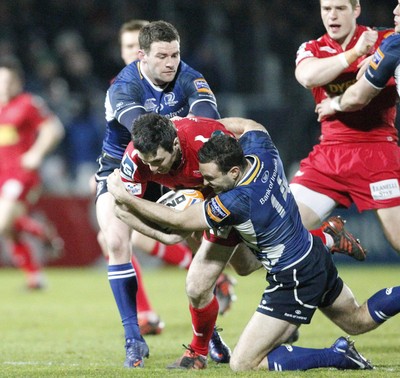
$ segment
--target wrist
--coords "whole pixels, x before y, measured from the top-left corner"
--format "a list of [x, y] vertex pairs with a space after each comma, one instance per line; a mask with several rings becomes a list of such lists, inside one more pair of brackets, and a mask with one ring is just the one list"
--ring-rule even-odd
[[343, 110], [340, 104], [341, 96], [337, 96], [333, 98], [332, 98], [330, 102], [330, 108], [336, 112], [342, 112]]

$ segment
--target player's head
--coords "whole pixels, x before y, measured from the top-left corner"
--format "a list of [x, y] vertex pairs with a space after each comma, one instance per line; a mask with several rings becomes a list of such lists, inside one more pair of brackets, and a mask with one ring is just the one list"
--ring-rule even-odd
[[162, 86], [174, 80], [180, 61], [180, 39], [179, 34], [173, 25], [164, 21], [153, 21], [141, 28], [139, 35], [139, 43], [140, 47], [139, 54], [139, 58], [141, 61], [141, 68], [148, 78], [157, 86]]
[[393, 11], [393, 13], [395, 16], [395, 21], [394, 19], [395, 25], [395, 29], [396, 33], [400, 33], [400, 0], [398, 0], [398, 2], [396, 6]]
[[321, 16], [324, 26], [329, 36], [341, 44], [346, 42], [348, 43], [353, 34], [356, 27], [356, 20], [361, 13], [360, 0], [320, 0]]
[[209, 139], [198, 152], [199, 162], [199, 167], [204, 179], [204, 184], [210, 186], [217, 193], [229, 190], [233, 188], [237, 182], [242, 176], [247, 166], [247, 161], [240, 145], [236, 139], [225, 134], [223, 135], [218, 135]]
[[24, 76], [21, 64], [17, 59], [13, 58], [4, 58], [0, 60], [0, 103], [5, 104], [9, 102], [9, 100], [19, 94], [23, 89], [23, 82]]
[[150, 22], [146, 20], [134, 19], [124, 23], [121, 27], [119, 31], [119, 40], [121, 51], [121, 56], [125, 64], [127, 65], [138, 59], [139, 43], [139, 32], [142, 27]]
[[132, 141], [140, 159], [155, 173], [166, 174], [172, 169], [180, 164], [181, 160], [181, 150], [176, 130], [172, 122], [167, 118], [155, 113], [150, 113], [141, 116], [134, 121], [132, 132]]

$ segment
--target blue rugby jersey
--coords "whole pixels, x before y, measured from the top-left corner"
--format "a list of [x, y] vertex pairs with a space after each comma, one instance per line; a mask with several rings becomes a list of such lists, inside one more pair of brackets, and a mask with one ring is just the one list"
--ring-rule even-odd
[[250, 248], [259, 260], [269, 272], [275, 273], [297, 262], [307, 255], [312, 247], [312, 237], [302, 224], [299, 212], [293, 196], [290, 191], [279, 154], [268, 133], [260, 130], [246, 132], [239, 140], [247, 159], [253, 164], [251, 168], [234, 189], [220, 194], [204, 203], [204, 212], [206, 220], [210, 228], [217, 228], [225, 226], [233, 226], [238, 232], [241, 238]]
[[140, 69], [140, 61], [135, 61], [124, 68], [114, 80], [107, 92], [105, 103], [107, 124], [103, 144], [103, 151], [114, 158], [121, 159], [126, 148], [131, 139], [130, 133], [133, 121], [142, 114], [154, 112], [169, 117], [179, 116], [184, 117], [190, 112], [197, 116], [202, 116], [212, 118], [219, 118], [215, 96], [204, 78], [200, 73], [181, 61], [175, 79], [164, 88], [157, 87], [144, 76]]
[[396, 85], [397, 91], [400, 96], [400, 34], [396, 33], [384, 39], [375, 53], [365, 74], [365, 78], [371, 83], [371, 85], [378, 89], [383, 89], [390, 78], [394, 76], [396, 81]]

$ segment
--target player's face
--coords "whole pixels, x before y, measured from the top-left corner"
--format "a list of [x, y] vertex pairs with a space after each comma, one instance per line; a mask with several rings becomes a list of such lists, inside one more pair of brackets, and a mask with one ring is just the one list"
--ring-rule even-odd
[[140, 52], [141, 62], [141, 67], [144, 72], [155, 85], [161, 86], [174, 80], [180, 61], [180, 45], [178, 41], [174, 41], [170, 42], [153, 42], [148, 53], [142, 51]]
[[321, 17], [325, 28], [329, 36], [341, 44], [345, 41], [347, 37], [351, 36], [355, 29], [356, 25], [356, 20], [360, 13], [360, 5], [353, 9], [349, 0], [320, 0], [321, 10]]
[[139, 158], [143, 161], [144, 164], [148, 165], [150, 169], [153, 173], [162, 174], [166, 174], [170, 171], [180, 155], [175, 148], [172, 153], [168, 152], [163, 147], [159, 147], [155, 155], [151, 154], [143, 154], [139, 152], [138, 153]]
[[134, 31], [126, 31], [122, 33], [121, 38], [121, 56], [125, 64], [127, 65], [138, 59], [139, 45], [138, 37], [139, 35], [139, 30]]
[[400, 33], [400, 0], [399, 0], [397, 5], [394, 10], [393, 13], [395, 16], [394, 20], [395, 30], [398, 33]]
[[232, 176], [231, 172], [224, 174], [221, 172], [216, 164], [212, 162], [208, 163], [199, 164], [199, 169], [203, 177], [205, 187], [206, 186], [210, 186], [216, 194], [227, 191], [231, 189], [235, 186], [235, 176]]
[[7, 104], [11, 98], [15, 97], [19, 93], [22, 91], [22, 84], [17, 75], [13, 72], [6, 68], [0, 68], [0, 104]]

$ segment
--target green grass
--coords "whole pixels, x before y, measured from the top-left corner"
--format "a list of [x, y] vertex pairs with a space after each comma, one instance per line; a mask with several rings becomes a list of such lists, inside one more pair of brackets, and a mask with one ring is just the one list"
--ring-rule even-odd
[[[151, 355], [143, 369], [130, 370], [122, 368], [124, 358], [123, 331], [107, 280], [105, 268], [88, 268], [84, 269], [48, 269], [49, 288], [43, 292], [28, 293], [22, 289], [23, 279], [22, 274], [12, 269], [0, 269], [0, 377], [126, 377], [136, 375], [143, 377], [176, 377], [192, 375], [207, 377], [251, 376], [264, 377], [268, 372], [232, 373], [227, 365], [218, 365], [210, 360], [208, 369], [201, 371], [168, 371], [164, 367], [183, 353], [182, 343], [187, 344], [191, 338], [191, 326], [187, 302], [184, 292], [185, 271], [169, 268], [144, 271], [145, 282], [154, 306], [167, 325], [162, 335], [146, 337]], [[300, 372], [268, 373], [277, 377], [400, 377], [400, 315], [371, 333], [355, 337], [358, 349], [376, 365], [377, 369], [373, 371], [339, 371], [332, 369], [322, 369]], [[238, 277], [237, 293], [238, 299], [230, 312], [217, 321], [224, 330], [222, 334], [225, 341], [233, 347], [241, 331], [254, 311], [265, 286], [264, 272], [259, 271], [248, 277]], [[400, 266], [360, 266], [339, 267], [341, 275], [350, 286], [360, 302], [365, 300], [378, 289], [398, 284]], [[301, 327], [300, 341], [296, 345], [320, 348], [330, 346], [335, 339], [344, 333], [318, 312], [311, 325]]]

